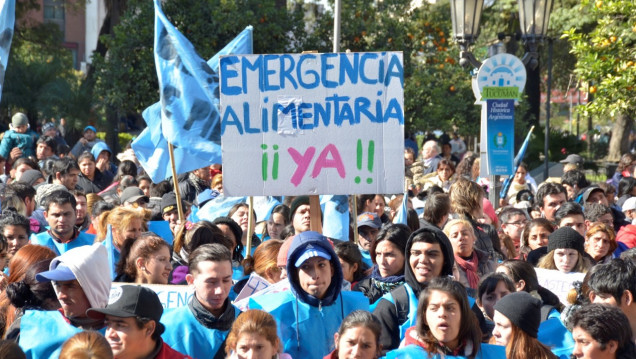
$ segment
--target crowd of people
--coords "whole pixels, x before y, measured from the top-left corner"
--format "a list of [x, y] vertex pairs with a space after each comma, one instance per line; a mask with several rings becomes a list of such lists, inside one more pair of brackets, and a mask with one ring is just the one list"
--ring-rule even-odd
[[[459, 136], [426, 139], [419, 154], [417, 143], [405, 142], [405, 194], [374, 194], [349, 196], [350, 235], [344, 238], [326, 238], [310, 215], [318, 211], [325, 226], [333, 219], [311, 206], [309, 196], [280, 197], [261, 219], [247, 203], [238, 202], [213, 219], [203, 216], [223, 198], [222, 166], [213, 164], [179, 176], [176, 181], [152, 182], [129, 148], [117, 156], [96, 136], [97, 128], [87, 125], [82, 138], [71, 149], [57, 128], [46, 123], [40, 135], [29, 129], [27, 116], [17, 113], [0, 144], [2, 179], [0, 227], [0, 264], [4, 270], [0, 286], [0, 358], [295, 358], [299, 359], [455, 357], [468, 358], [636, 358], [636, 201], [635, 156], [624, 154], [616, 174], [604, 183], [589, 183], [578, 155], [567, 156], [562, 178], [535, 183], [524, 164], [518, 167], [506, 196], [493, 206], [486, 194], [496, 187], [480, 176], [478, 156], [469, 153]], [[566, 302], [541, 284], [536, 268], [563, 273], [581, 273], [582, 280], [573, 282]], [[159, 295], [165, 288], [187, 288], [187, 300], [175, 307], [162, 303]], [[250, 218], [256, 219], [253, 234]]]

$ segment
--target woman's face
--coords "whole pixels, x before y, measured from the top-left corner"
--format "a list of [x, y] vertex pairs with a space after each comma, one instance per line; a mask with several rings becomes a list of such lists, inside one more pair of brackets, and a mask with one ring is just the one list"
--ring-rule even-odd
[[87, 177], [92, 178], [95, 172], [95, 162], [93, 161], [89, 158], [83, 158], [79, 163], [79, 167], [82, 174]]
[[513, 325], [509, 319], [498, 311], [495, 310], [493, 320], [495, 324], [492, 334], [495, 339], [495, 345], [506, 346], [510, 340], [512, 335], [512, 325]]
[[139, 188], [143, 191], [144, 195], [150, 197], [150, 190], [152, 183], [149, 181], [145, 179], [139, 182]]
[[141, 274], [145, 277], [146, 282], [152, 284], [168, 284], [169, 275], [172, 270], [172, 266], [170, 260], [170, 252], [168, 246], [162, 246], [159, 250], [152, 254], [146, 259], [145, 264], [142, 268]]
[[569, 248], [560, 248], [554, 250], [554, 261], [556, 266], [558, 270], [564, 273], [570, 273], [575, 267], [579, 258], [579, 254], [577, 250]]
[[528, 246], [533, 250], [542, 247], [546, 246], [548, 243], [548, 237], [551, 232], [546, 229], [542, 226], [536, 225], [530, 229], [528, 240]]
[[494, 319], [494, 306], [500, 299], [511, 293], [506, 286], [505, 282], [500, 281], [493, 292], [483, 294], [481, 298], [480, 297], [481, 306], [484, 310], [488, 316], [490, 318]]
[[445, 164], [441, 164], [438, 166], [437, 173], [439, 178], [443, 181], [448, 181], [453, 174], [453, 171], [449, 165]]
[[404, 272], [405, 259], [404, 255], [397, 246], [388, 240], [383, 240], [376, 245], [376, 262], [379, 272], [382, 277], [387, 277], [400, 274]]
[[374, 212], [380, 217], [384, 214], [385, 202], [383, 197], [379, 195], [376, 195], [373, 200], [367, 200], [365, 212]]
[[240, 335], [236, 344], [235, 352], [238, 359], [271, 359], [278, 353], [278, 343], [274, 344], [269, 341], [266, 337], [258, 333], [253, 333], [245, 332]]
[[236, 223], [238, 223], [243, 231], [243, 232], [245, 236], [247, 232], [248, 222], [248, 207], [244, 206], [240, 206], [234, 213], [231, 217]]
[[280, 234], [284, 228], [286, 224], [285, 223], [285, 218], [279, 213], [274, 213], [271, 217], [267, 222], [267, 230], [269, 235], [271, 239], [280, 239]]
[[596, 261], [600, 260], [607, 255], [610, 248], [610, 241], [609, 237], [606, 232], [599, 231], [585, 239], [585, 251]]
[[438, 341], [442, 343], [453, 351], [458, 345], [459, 341], [458, 337], [461, 325], [461, 308], [460, 303], [456, 300], [447, 292], [437, 290], [433, 290], [430, 295], [425, 315], [426, 322], [432, 334]]
[[343, 273], [344, 279], [351, 283], [353, 283], [354, 279], [354, 275], [358, 268], [357, 264], [351, 264], [339, 257], [339, 261], [340, 261]]
[[379, 349], [377, 345], [377, 339], [373, 332], [368, 328], [364, 326], [359, 326], [348, 329], [339, 337], [337, 332], [334, 337], [338, 359], [374, 359], [378, 357]]
[[131, 220], [129, 226], [123, 229], [119, 230], [113, 230], [113, 236], [118, 246], [121, 246], [125, 240], [129, 238], [136, 239], [140, 236], [143, 230], [142, 227], [143, 224], [141, 219], [136, 218]]
[[515, 182], [522, 185], [526, 183], [525, 179], [527, 172], [523, 167], [519, 167], [514, 177], [514, 182]]
[[462, 223], [457, 223], [450, 227], [448, 236], [451, 242], [453, 249], [454, 253], [462, 257], [470, 257], [473, 253], [475, 238], [474, 232], [472, 228]]

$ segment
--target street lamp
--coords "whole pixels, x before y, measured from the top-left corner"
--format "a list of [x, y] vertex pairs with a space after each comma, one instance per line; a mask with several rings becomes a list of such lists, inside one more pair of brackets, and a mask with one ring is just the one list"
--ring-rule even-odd
[[522, 39], [526, 47], [526, 53], [521, 61], [534, 70], [538, 65], [538, 47], [544, 38], [548, 27], [550, 14], [552, 9], [553, 0], [518, 0], [519, 12], [519, 17]]
[[465, 66], [470, 64], [477, 68], [481, 67], [481, 62], [477, 60], [468, 47], [473, 44], [479, 35], [479, 28], [480, 20], [483, 8], [483, 0], [450, 0], [451, 10], [451, 15], [454, 40], [460, 45], [460, 65]]

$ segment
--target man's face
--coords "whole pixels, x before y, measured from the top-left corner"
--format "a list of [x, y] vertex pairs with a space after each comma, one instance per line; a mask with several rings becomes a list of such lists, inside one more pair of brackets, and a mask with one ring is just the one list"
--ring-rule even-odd
[[359, 236], [358, 237], [359, 241], [358, 243], [360, 247], [366, 251], [370, 251], [371, 248], [374, 242], [376, 241], [379, 230], [368, 226], [362, 226], [358, 228], [358, 232]]
[[422, 154], [424, 159], [428, 159], [432, 158], [437, 155], [437, 153], [436, 146], [433, 144], [425, 144], [422, 150]]
[[310, 205], [300, 205], [297, 209], [293, 217], [293, 221], [292, 223], [296, 234], [306, 231], [310, 230]]
[[43, 160], [53, 155], [53, 149], [50, 147], [45, 143], [38, 143], [36, 149], [36, 156], [38, 160]]
[[586, 203], [598, 203], [603, 205], [607, 207], [608, 203], [607, 198], [602, 190], [596, 190], [590, 194], [587, 199]]
[[301, 287], [305, 292], [317, 298], [322, 299], [325, 295], [330, 285], [334, 270], [330, 261], [321, 257], [313, 257], [304, 261], [298, 269], [298, 276]]
[[62, 239], [68, 239], [72, 236], [76, 219], [75, 209], [69, 202], [62, 205], [59, 205], [55, 203], [51, 203], [48, 208], [44, 213], [51, 230], [56, 236]]
[[92, 307], [81, 286], [77, 280], [73, 280], [69, 281], [64, 281], [52, 282], [56, 291], [58, 299], [64, 312], [64, 315], [68, 318], [82, 318], [86, 317], [86, 311]]
[[412, 153], [408, 152], [405, 151], [404, 157], [405, 161], [405, 166], [407, 166], [407, 167], [413, 164], [414, 162], [414, 157]]
[[21, 248], [28, 243], [29, 239], [28, 240], [27, 230], [22, 226], [12, 225], [8, 225], [4, 227], [3, 235], [6, 239], [8, 244], [8, 252], [10, 258]]
[[176, 208], [163, 214], [162, 216], [164, 220], [169, 222], [169, 224], [171, 231], [174, 231], [174, 229], [178, 222], [178, 211]]
[[208, 182], [211, 180], [209, 167], [204, 167], [193, 171], [194, 174], [199, 178], [204, 181]]
[[580, 234], [585, 237], [586, 229], [585, 223], [583, 215], [578, 214], [576, 215], [570, 215], [563, 218], [559, 223], [559, 227], [563, 227], [568, 226], [575, 230]]
[[96, 137], [96, 133], [94, 131], [90, 130], [86, 130], [84, 133], [84, 138], [88, 141], [93, 141]]
[[526, 216], [518, 214], [509, 218], [508, 222], [502, 224], [502, 231], [511, 238], [515, 242], [519, 241], [524, 228], [527, 221]]
[[610, 228], [614, 229], [614, 219], [611, 213], [606, 213], [598, 218], [597, 222], [603, 223], [604, 224]]
[[25, 164], [21, 164], [16, 168], [14, 177], [15, 177], [16, 180], [19, 181], [23, 174], [25, 172], [32, 169], [29, 165]]
[[143, 348], [147, 348], [147, 345], [140, 345], [145, 342], [152, 341], [151, 336], [156, 325], [154, 321], [147, 322], [141, 330], [137, 325], [134, 317], [123, 318], [106, 315], [106, 329], [105, 336], [112, 350], [114, 357], [120, 359], [132, 359], [144, 357], [148, 354], [143, 352]]
[[141, 180], [139, 183], [139, 188], [143, 191], [144, 195], [150, 197], [150, 192], [151, 182], [147, 180]]
[[231, 263], [228, 259], [227, 261], [205, 261], [198, 263], [195, 273], [186, 275], [186, 280], [189, 285], [194, 287], [196, 297], [206, 309], [216, 317], [223, 313], [226, 300], [233, 284], [232, 277], [233, 273]]
[[543, 206], [541, 207], [541, 211], [544, 217], [550, 221], [555, 221], [554, 215], [561, 205], [566, 202], [566, 197], [565, 193], [560, 193], [558, 194], [551, 194], [544, 197], [543, 202]]
[[83, 223], [85, 219], [87, 212], [86, 213], [87, 207], [87, 202], [86, 197], [82, 196], [77, 196], [75, 197], [76, 201], [76, 225], [79, 225]]
[[409, 264], [417, 281], [421, 283], [427, 282], [440, 275], [443, 267], [444, 261], [443, 253], [439, 243], [414, 242], [410, 250]]
[[58, 175], [58, 181], [63, 185], [69, 190], [74, 190], [78, 182], [78, 177], [80, 172], [78, 169], [72, 168], [68, 171], [68, 173], [63, 175], [59, 174]]
[[572, 335], [575, 343], [572, 356], [577, 359], [612, 359], [616, 358], [617, 345], [617, 341], [611, 339], [605, 346], [605, 348], [586, 331], [579, 327], [575, 327], [572, 332]]

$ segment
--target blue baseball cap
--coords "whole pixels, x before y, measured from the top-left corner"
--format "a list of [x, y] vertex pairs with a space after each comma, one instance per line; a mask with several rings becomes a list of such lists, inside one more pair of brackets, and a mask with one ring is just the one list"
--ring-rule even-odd
[[92, 130], [93, 132], [97, 132], [96, 128], [94, 126], [90, 125], [88, 126], [86, 126], [83, 131], [84, 132], [86, 132], [88, 130]]
[[57, 262], [58, 263], [57, 267], [48, 271], [43, 272], [36, 274], [36, 279], [38, 282], [61, 281], [68, 281], [77, 279], [73, 272], [63, 263]]
[[300, 257], [296, 261], [294, 266], [298, 268], [307, 260], [314, 257], [319, 257], [323, 258], [327, 260], [331, 260], [331, 255], [324, 251], [322, 248], [313, 246], [314, 245], [309, 244]]

